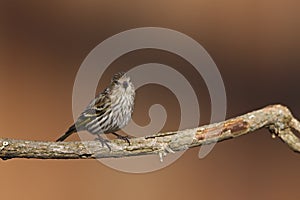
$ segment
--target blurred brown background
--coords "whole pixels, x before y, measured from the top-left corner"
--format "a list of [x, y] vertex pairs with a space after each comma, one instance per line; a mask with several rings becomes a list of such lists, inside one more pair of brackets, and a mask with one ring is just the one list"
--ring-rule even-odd
[[[123, 1], [107, 3], [89, 0], [91, 1], [52, 1], [47, 3], [40, 1], [0, 1], [0, 101], [1, 137], [35, 140], [54, 140], [72, 124], [72, 89], [77, 70], [85, 57], [94, 47], [107, 38], [122, 31], [138, 27], [151, 26], [170, 28], [188, 35], [198, 41], [209, 53], [216, 63], [222, 75], [227, 92], [228, 108], [227, 118], [235, 116], [270, 104], [281, 103], [290, 107], [296, 117], [300, 118], [299, 89], [300, 59], [299, 2], [295, 0], [247, 0], [243, 1], [237, 0], [164, 1], [160, 2]], [[271, 139], [271, 135], [265, 129], [252, 134], [217, 144], [211, 153], [203, 159], [198, 159], [198, 148], [189, 150], [171, 166], [155, 172], [144, 174], [128, 174], [113, 170], [94, 160], [12, 160], [0, 162], [1, 187], [1, 199], [130, 199], [184, 199], [299, 199], [300, 160], [298, 155], [294, 153], [278, 139]], [[178, 69], [190, 81], [198, 95], [201, 111], [201, 124], [208, 123], [210, 115], [210, 102], [206, 86], [200, 75], [195, 76], [193, 69], [186, 61], [173, 54], [156, 50], [140, 50], [121, 57], [112, 64], [99, 84], [99, 90], [103, 89], [114, 72], [129, 69], [139, 64], [154, 62], [166, 64]], [[173, 95], [165, 88], [157, 86], [146, 86], [137, 91], [137, 102], [134, 118], [141, 125], [149, 123], [148, 108], [152, 103], [163, 103], [171, 114], [163, 130], [177, 130], [179, 120], [178, 103]], [[75, 134], [68, 140], [79, 140]]]

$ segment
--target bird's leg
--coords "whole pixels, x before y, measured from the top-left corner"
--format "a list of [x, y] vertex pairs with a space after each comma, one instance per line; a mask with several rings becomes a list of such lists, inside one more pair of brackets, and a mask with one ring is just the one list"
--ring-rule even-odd
[[110, 133], [116, 136], [117, 136], [118, 139], [121, 139], [125, 141], [130, 145], [129, 137], [130, 138], [129, 136], [123, 136], [114, 132], [112, 132]]
[[102, 145], [103, 148], [105, 144], [106, 147], [107, 146], [110, 151], [111, 151], [111, 148], [109, 144], [110, 141], [101, 137], [100, 134], [97, 134], [97, 138], [94, 140], [99, 141], [100, 141]]

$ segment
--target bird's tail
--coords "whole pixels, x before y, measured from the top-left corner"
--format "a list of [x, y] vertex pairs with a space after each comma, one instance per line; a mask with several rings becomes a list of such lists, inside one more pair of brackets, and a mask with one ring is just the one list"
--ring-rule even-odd
[[75, 132], [77, 132], [75, 125], [75, 124], [71, 126], [66, 133], [56, 140], [56, 142], [63, 141], [68, 137]]

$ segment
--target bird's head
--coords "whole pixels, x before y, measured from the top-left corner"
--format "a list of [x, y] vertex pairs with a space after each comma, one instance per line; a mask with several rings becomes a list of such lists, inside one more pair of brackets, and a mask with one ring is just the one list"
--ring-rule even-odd
[[133, 91], [134, 93], [134, 87], [129, 76], [124, 72], [120, 72], [115, 74], [114, 75], [112, 79], [112, 84], [114, 89], [117, 89], [122, 91], [123, 92], [129, 93]]

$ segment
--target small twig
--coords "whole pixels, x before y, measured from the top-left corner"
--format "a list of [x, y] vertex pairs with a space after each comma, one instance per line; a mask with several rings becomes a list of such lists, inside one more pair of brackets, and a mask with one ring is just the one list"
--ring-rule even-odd
[[300, 132], [300, 122], [294, 118], [288, 108], [281, 105], [272, 105], [256, 111], [252, 112], [221, 122], [203, 126], [197, 128], [171, 132], [161, 133], [149, 136], [130, 139], [130, 145], [126, 142], [122, 140], [112, 140], [110, 144], [111, 152], [105, 145], [103, 148], [99, 142], [95, 141], [61, 142], [52, 142], [30, 141], [7, 139], [0, 139], [0, 158], [4, 159], [19, 158], [54, 159], [110, 158], [113, 157], [117, 158], [122, 157], [143, 155], [154, 154], [158, 154], [161, 158], [167, 154], [193, 147], [199, 146], [237, 137], [265, 127], [269, 129], [274, 136], [277, 136], [293, 150], [300, 153], [300, 139], [291, 131], [294, 130]]

